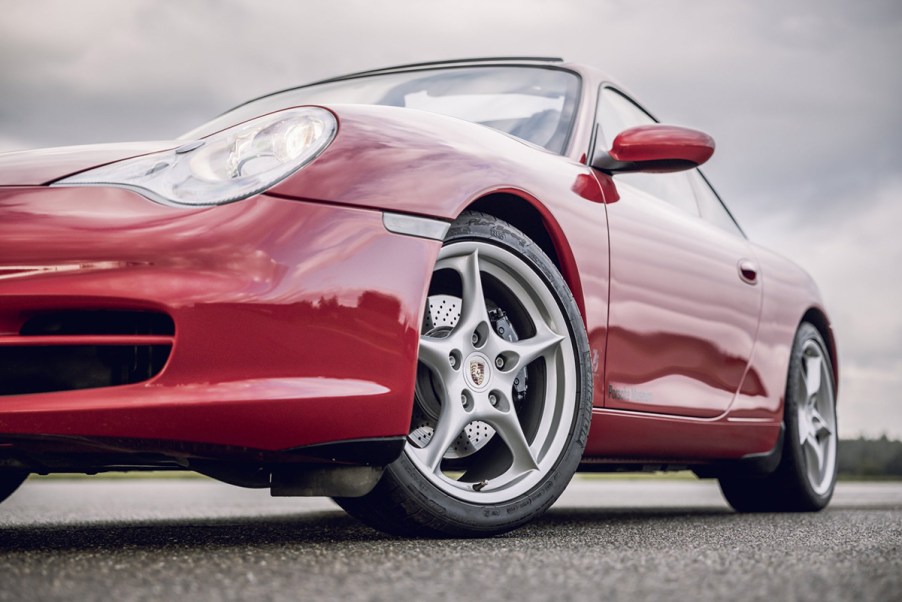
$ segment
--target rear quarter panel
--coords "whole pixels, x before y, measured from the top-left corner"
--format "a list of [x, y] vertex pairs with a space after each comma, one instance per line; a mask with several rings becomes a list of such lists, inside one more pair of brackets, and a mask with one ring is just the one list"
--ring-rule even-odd
[[[772, 417], [781, 421], [791, 351], [796, 332], [808, 310], [814, 310], [826, 315], [819, 290], [811, 277], [801, 268], [789, 260], [756, 244], [755, 251], [760, 264], [764, 291], [758, 335], [755, 349], [743, 384], [731, 408], [730, 417], [735, 420]], [[824, 332], [824, 337], [831, 349], [835, 379], [839, 373], [832, 332]]]

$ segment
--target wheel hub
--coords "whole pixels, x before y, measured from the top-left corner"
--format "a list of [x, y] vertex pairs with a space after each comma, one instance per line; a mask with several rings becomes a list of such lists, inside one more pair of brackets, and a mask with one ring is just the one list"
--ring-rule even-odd
[[466, 370], [464, 375], [465, 381], [470, 389], [476, 392], [482, 392], [486, 390], [491, 383], [492, 371], [491, 364], [488, 358], [483, 354], [479, 352], [473, 352], [467, 358], [464, 365]]

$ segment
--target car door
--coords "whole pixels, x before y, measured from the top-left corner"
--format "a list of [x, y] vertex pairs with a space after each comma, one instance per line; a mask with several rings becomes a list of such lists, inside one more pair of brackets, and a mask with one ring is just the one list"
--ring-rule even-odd
[[[755, 341], [761, 300], [761, 286], [751, 247], [724, 208], [720, 214], [711, 203], [721, 203], [695, 169], [689, 172], [620, 174], [614, 177], [621, 198], [608, 206], [611, 276], [606, 370], [605, 407], [617, 409], [711, 418], [727, 410], [743, 379]], [[625, 128], [654, 123], [654, 119], [619, 91], [604, 86], [598, 108], [598, 144], [605, 144]], [[700, 197], [706, 212], [700, 212]]]

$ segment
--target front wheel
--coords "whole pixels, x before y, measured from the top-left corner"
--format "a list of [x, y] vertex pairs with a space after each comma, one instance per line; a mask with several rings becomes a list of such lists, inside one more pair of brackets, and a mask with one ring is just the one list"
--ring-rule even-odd
[[723, 495], [735, 510], [744, 512], [783, 511], [817, 511], [823, 509], [831, 499], [836, 481], [837, 465], [837, 423], [833, 368], [822, 336], [814, 326], [803, 322], [797, 331], [792, 352], [785, 395], [784, 414], [785, 429], [782, 456], [779, 466], [772, 474], [757, 478], [726, 477], [719, 480]]
[[511, 530], [543, 513], [565, 488], [576, 469], [585, 446], [591, 414], [591, 373], [586, 333], [574, 298], [554, 265], [535, 243], [509, 224], [485, 214], [467, 212], [452, 225], [434, 268], [421, 330], [414, 410], [404, 454], [388, 467], [375, 489], [364, 497], [336, 499], [348, 513], [381, 530], [396, 534], [443, 536], [484, 536]]

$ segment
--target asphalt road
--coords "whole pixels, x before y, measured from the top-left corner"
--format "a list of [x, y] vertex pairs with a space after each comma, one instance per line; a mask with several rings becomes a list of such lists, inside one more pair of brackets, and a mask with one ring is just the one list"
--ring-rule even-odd
[[576, 479], [543, 520], [513, 533], [488, 540], [409, 540], [386, 537], [357, 523], [326, 499], [270, 498], [265, 491], [245, 490], [200, 479], [104, 480], [31, 480], [0, 508], [0, 600], [392, 600], [416, 602], [438, 599], [483, 600], [902, 600], [902, 483], [840, 483], [832, 505], [821, 514], [738, 515], [729, 510], [712, 481]]

